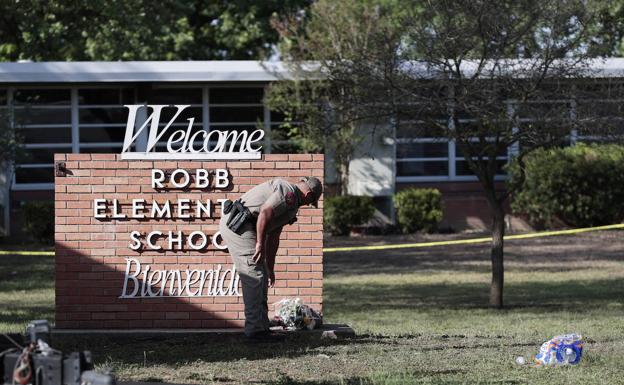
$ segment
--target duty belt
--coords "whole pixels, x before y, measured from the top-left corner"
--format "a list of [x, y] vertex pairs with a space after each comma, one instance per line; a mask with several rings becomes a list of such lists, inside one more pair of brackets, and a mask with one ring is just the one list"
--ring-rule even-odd
[[230, 215], [226, 223], [227, 227], [232, 231], [238, 234], [243, 225], [248, 222], [255, 223], [255, 216], [251, 212], [244, 204], [240, 199], [233, 202], [229, 200], [225, 201], [223, 205], [223, 213], [226, 214], [230, 214]]

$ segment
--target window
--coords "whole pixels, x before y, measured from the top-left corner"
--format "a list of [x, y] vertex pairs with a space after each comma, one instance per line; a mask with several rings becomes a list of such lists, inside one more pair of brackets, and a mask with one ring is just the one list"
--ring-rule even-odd
[[398, 177], [410, 176], [415, 177], [440, 176], [448, 177], [449, 169], [448, 164], [449, 160], [448, 153], [448, 143], [446, 140], [433, 138], [411, 139], [402, 138], [397, 140], [396, 151], [397, 163], [396, 168]]
[[264, 152], [270, 152], [270, 144], [268, 147], [271, 126], [265, 123], [265, 114], [267, 111], [263, 103], [264, 91], [264, 87], [216, 87], [209, 87], [208, 91], [210, 128], [212, 130], [246, 131], [250, 133], [260, 128], [265, 130], [265, 138], [262, 143]]
[[31, 188], [46, 187], [48, 183], [53, 183], [53, 163], [54, 153], [61, 152], [72, 152], [72, 121], [71, 90], [59, 88], [31, 89], [25, 88], [11, 91], [7, 94], [6, 99], [12, 102], [14, 124], [18, 127], [24, 140], [24, 153], [16, 162], [16, 169], [14, 179], [15, 184]]
[[[263, 105], [264, 85], [231, 86], [221, 85], [173, 86], [169, 85], [131, 86], [84, 85], [72, 88], [52, 87], [38, 88], [0, 89], [0, 110], [7, 116], [12, 116], [16, 125], [20, 127], [26, 146], [25, 156], [19, 160], [14, 180], [14, 189], [53, 189], [53, 153], [121, 153], [129, 110], [122, 105], [139, 103], [156, 104], [186, 104], [190, 105], [176, 120], [157, 145], [156, 151], [166, 150], [167, 139], [174, 131], [188, 128], [188, 118], [194, 118], [192, 133], [201, 130], [220, 130], [253, 131], [259, 128], [265, 129], [263, 152], [286, 152], [299, 151], [298, 146], [289, 140], [287, 131], [279, 128], [284, 117], [272, 113]], [[175, 108], [164, 108], [161, 114], [160, 125], [161, 130], [175, 114]], [[272, 144], [271, 129], [275, 129], [275, 140]], [[200, 135], [197, 140], [204, 141]]]
[[574, 136], [575, 141], [589, 143], [605, 143], [617, 141], [621, 137], [624, 132], [624, 105], [621, 99], [613, 100], [578, 100], [575, 105], [575, 113], [580, 126]]
[[[424, 122], [413, 120], [400, 121], [396, 128], [397, 139], [396, 144], [396, 173], [397, 181], [402, 182], [431, 180], [436, 181], [449, 179], [451, 160], [451, 153], [452, 145], [438, 128], [433, 128]], [[444, 118], [440, 115], [439, 124], [446, 124]]]
[[[533, 100], [521, 103], [501, 102], [517, 119], [516, 129], [527, 133], [519, 142], [505, 149], [499, 149], [496, 156], [497, 170], [497, 180], [505, 177], [504, 167], [507, 163], [510, 155], [526, 146], [534, 145], [534, 141], [541, 143], [544, 139], [541, 128], [547, 126], [549, 132], [559, 130], [555, 136], [565, 138], [558, 144], [562, 146], [573, 144], [579, 141], [604, 143], [614, 140], [615, 136], [624, 132], [623, 106], [621, 96], [601, 99], [601, 95], [611, 92], [607, 85], [605, 89], [596, 86], [591, 92], [579, 93], [579, 98], [575, 100], [570, 98], [567, 88], [553, 90], [553, 100]], [[468, 165], [465, 149], [453, 141], [448, 141], [442, 136], [421, 127], [422, 122], [408, 119], [407, 124], [398, 125], [396, 132], [397, 139], [396, 150], [396, 177], [398, 182], [459, 180], [474, 180], [475, 177]], [[457, 127], [468, 129], [475, 120], [463, 113]], [[620, 90], [618, 86], [611, 85], [611, 89]], [[558, 91], [563, 96], [557, 100]], [[444, 125], [444, 120], [440, 117], [439, 122]], [[449, 124], [447, 129], [454, 129]]]
[[99, 153], [103, 152], [114, 153], [121, 152], [124, 137], [128, 111], [123, 104], [135, 104], [135, 93], [133, 88], [125, 87], [123, 88], [80, 88], [77, 92], [79, 136], [80, 140], [79, 151], [83, 153]]
[[[456, 151], [455, 162], [456, 160], [455, 173], [456, 177], [473, 177], [474, 175], [468, 164], [466, 160], [466, 151], [462, 145], [456, 144]], [[504, 166], [507, 164], [508, 158], [508, 149], [500, 149], [496, 156], [497, 170], [497, 175], [501, 177], [505, 176]], [[477, 142], [479, 140], [475, 138], [471, 141]], [[477, 160], [479, 158], [473, 157], [473, 160]]]
[[[441, 127], [432, 128], [419, 121], [408, 121], [399, 124], [396, 130], [397, 135], [396, 148], [396, 182], [474, 180], [476, 177], [470, 169], [466, 160], [465, 151], [454, 141], [447, 139], [445, 134], [441, 131]], [[503, 149], [496, 157], [498, 165], [498, 178], [504, 178], [505, 174], [503, 168], [508, 158], [507, 149]], [[450, 123], [440, 115], [439, 124], [450, 130]], [[470, 125], [474, 120], [464, 117], [457, 123], [461, 125]]]
[[227, 125], [231, 127], [237, 127], [243, 125], [255, 125], [264, 121], [264, 106], [262, 102], [263, 94], [263, 88], [210, 88], [209, 93], [209, 113], [211, 125], [214, 124]]

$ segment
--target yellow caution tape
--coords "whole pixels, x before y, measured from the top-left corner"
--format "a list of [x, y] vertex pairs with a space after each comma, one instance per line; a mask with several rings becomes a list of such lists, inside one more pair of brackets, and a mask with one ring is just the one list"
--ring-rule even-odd
[[[328, 253], [342, 251], [355, 251], [378, 250], [409, 248], [417, 248], [438, 246], [483, 243], [492, 241], [492, 237], [484, 237], [482, 238], [465, 239], [446, 241], [441, 241], [401, 244], [349, 247], [324, 248], [323, 251]], [[624, 223], [622, 224], [617, 224], [593, 227], [563, 230], [539, 232], [504, 236], [505, 240], [525, 239], [530, 238], [544, 237], [562, 235], [568, 235], [594, 231], [620, 229], [624, 229]], [[47, 256], [55, 256], [54, 251], [4, 251], [0, 250], [0, 255], [24, 255]]]
[[11, 251], [6, 251], [0, 250], [0, 255], [25, 255], [46, 256], [54, 256], [56, 252], [52, 251], [17, 251], [19, 250]]
[[[490, 237], [466, 239], [457, 240], [428, 242], [403, 244], [385, 245], [369, 246], [347, 247], [325, 248], [322, 250], [327, 253], [342, 251], [353, 251], [382, 250], [408, 248], [417, 248], [439, 246], [465, 244], [470, 244], [490, 242], [493, 239]], [[504, 239], [508, 240], [532, 238], [574, 234], [593, 231], [617, 229], [624, 229], [624, 224], [609, 225], [585, 228], [581, 228], [564, 230], [539, 232], [505, 236]]]

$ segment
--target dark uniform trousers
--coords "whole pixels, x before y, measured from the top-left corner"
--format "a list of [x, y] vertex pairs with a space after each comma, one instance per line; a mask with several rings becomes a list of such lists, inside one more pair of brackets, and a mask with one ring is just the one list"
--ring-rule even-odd
[[[245, 334], [250, 335], [256, 332], [269, 330], [268, 305], [267, 301], [268, 287], [268, 270], [265, 260], [259, 264], [254, 263], [252, 258], [255, 252], [256, 238], [256, 225], [251, 221], [245, 223], [238, 233], [232, 232], [226, 224], [230, 214], [224, 214], [220, 222], [219, 229], [232, 257], [241, 282], [245, 307]], [[296, 186], [282, 179], [273, 179], [256, 186], [248, 191], [240, 198], [253, 215], [257, 218], [263, 204], [272, 208], [274, 216], [266, 231], [270, 234], [276, 231], [280, 231], [283, 226], [294, 221], [301, 202]]]
[[243, 299], [245, 307], [245, 334], [249, 336], [254, 333], [269, 330], [268, 305], [268, 269], [265, 261], [256, 264], [252, 258], [255, 252], [256, 238], [255, 226], [251, 223], [246, 223], [243, 227], [240, 235], [231, 231], [226, 225], [229, 215], [225, 214], [221, 219], [219, 229], [222, 237], [226, 244], [231, 255], [236, 269], [240, 277]]

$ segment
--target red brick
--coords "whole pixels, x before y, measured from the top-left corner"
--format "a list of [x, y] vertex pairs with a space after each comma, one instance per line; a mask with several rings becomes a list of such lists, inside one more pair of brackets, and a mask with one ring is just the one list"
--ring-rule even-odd
[[275, 162], [269, 162], [253, 161], [255, 162], [251, 162], [252, 169], [271, 169], [275, 168]]
[[166, 319], [173, 319], [180, 320], [189, 319], [189, 312], [167, 312], [166, 315]]
[[95, 177], [110, 177], [115, 176], [115, 170], [105, 169], [101, 169], [97, 170], [92, 170], [91, 175]]
[[67, 154], [67, 160], [76, 161], [80, 161], [91, 160], [91, 154]]
[[311, 265], [309, 264], [303, 264], [299, 263], [301, 264], [289, 264], [287, 268], [288, 271], [311, 271]]
[[320, 288], [300, 288], [299, 291], [300, 294], [305, 295], [322, 295], [322, 289]]
[[71, 186], [67, 186], [67, 193], [90, 193], [91, 191], [92, 186], [88, 185], [69, 185]]
[[289, 156], [288, 156], [290, 161], [311, 161], [312, 159], [312, 155], [310, 154], [289, 154]]
[[288, 154], [263, 154], [263, 159], [267, 161], [284, 161], [288, 160]]
[[91, 154], [91, 159], [94, 160], [115, 160], [116, 158], [116, 154]]
[[275, 164], [275, 168], [278, 169], [294, 169], [299, 168], [299, 162], [276, 162]]
[[[201, 253], [190, 250], [160, 252], [145, 250], [139, 253], [128, 248], [130, 231], [136, 230], [145, 233], [153, 230], [189, 232], [199, 230], [211, 235], [218, 231], [219, 208], [216, 204], [217, 197], [236, 199], [244, 192], [272, 177], [283, 177], [294, 183], [302, 175], [322, 175], [323, 154], [277, 154], [263, 155], [260, 161], [205, 162], [193, 161], [119, 161], [119, 154], [69, 154], [66, 162], [74, 175], [66, 178], [57, 178], [56, 205], [57, 276], [56, 295], [58, 327], [117, 328], [243, 327], [244, 309], [241, 297], [227, 297], [119, 299], [127, 257], [137, 258], [143, 265], [149, 264], [153, 270], [181, 269], [183, 278], [185, 269], [211, 269], [220, 264], [224, 270], [231, 267], [230, 255], [211, 246]], [[286, 296], [300, 296], [322, 310], [322, 209], [302, 208], [296, 225], [285, 227], [275, 269], [277, 273], [276, 287], [270, 290], [272, 303]], [[130, 213], [131, 199], [144, 198], [148, 214], [152, 201], [174, 200], [180, 197], [214, 201], [213, 218], [197, 223], [192, 219], [178, 220], [93, 219], [93, 198], [119, 199], [124, 213]], [[167, 169], [227, 168], [232, 176], [232, 186], [227, 190], [173, 189], [155, 192], [150, 185], [150, 171], [152, 167]]]

